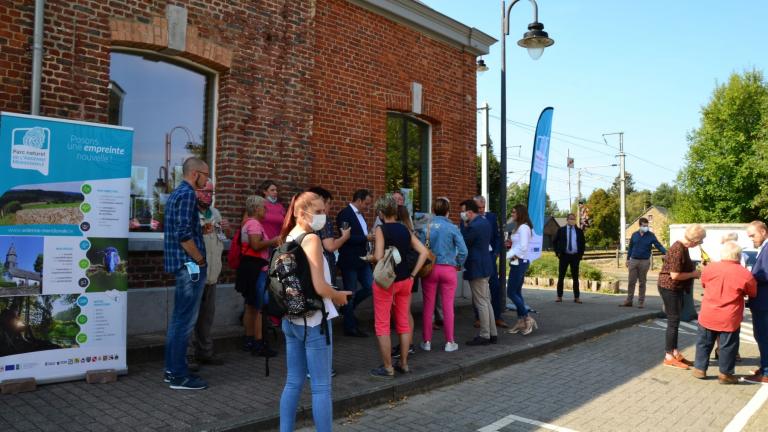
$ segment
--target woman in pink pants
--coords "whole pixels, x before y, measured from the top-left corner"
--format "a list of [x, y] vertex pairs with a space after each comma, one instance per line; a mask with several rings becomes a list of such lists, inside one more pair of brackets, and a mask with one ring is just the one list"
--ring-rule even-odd
[[433, 316], [435, 307], [436, 293], [440, 294], [444, 315], [445, 351], [450, 352], [458, 350], [458, 345], [454, 339], [454, 298], [457, 285], [457, 271], [460, 270], [467, 256], [467, 249], [458, 227], [452, 223], [448, 216], [450, 202], [446, 197], [436, 198], [433, 208], [435, 216], [424, 231], [424, 239], [436, 258], [432, 272], [426, 277], [422, 279], [423, 295], [423, 324], [421, 348], [426, 351], [431, 350]]

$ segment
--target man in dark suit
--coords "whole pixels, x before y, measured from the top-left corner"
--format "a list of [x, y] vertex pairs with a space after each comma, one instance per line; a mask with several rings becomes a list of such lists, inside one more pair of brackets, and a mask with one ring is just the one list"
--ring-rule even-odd
[[465, 262], [464, 279], [469, 281], [474, 303], [477, 308], [480, 322], [480, 333], [474, 338], [466, 343], [471, 346], [492, 344], [497, 343], [498, 335], [490, 299], [489, 280], [494, 265], [491, 260], [489, 249], [492, 230], [487, 219], [479, 215], [479, 208], [474, 200], [467, 200], [461, 203], [461, 218], [465, 223], [465, 227], [462, 232], [468, 251], [468, 256]]
[[583, 303], [579, 298], [580, 294], [579, 287], [579, 264], [585, 251], [585, 239], [583, 231], [576, 226], [576, 218], [574, 214], [568, 214], [567, 219], [567, 225], [558, 230], [554, 240], [554, 249], [556, 254], [559, 259], [559, 267], [557, 289], [557, 298], [556, 302], [562, 302], [564, 280], [569, 265], [573, 281], [574, 303]]
[[[354, 293], [352, 298], [343, 309], [344, 329], [344, 335], [358, 337], [367, 337], [367, 334], [359, 329], [358, 322], [354, 314], [355, 308], [372, 294], [373, 275], [369, 261], [363, 259], [369, 255], [368, 242], [373, 240], [373, 233], [369, 233], [364, 214], [370, 206], [372, 201], [372, 194], [367, 189], [361, 189], [354, 192], [351, 203], [339, 212], [336, 219], [337, 224], [340, 228], [346, 223], [351, 229], [349, 238], [338, 250], [339, 254], [337, 266], [341, 270], [344, 289]], [[358, 290], [358, 281], [360, 286]]]
[[754, 371], [752, 375], [745, 379], [751, 382], [768, 384], [768, 229], [763, 221], [752, 221], [747, 228], [748, 237], [753, 241], [754, 247], [759, 248], [757, 259], [751, 270], [754, 278], [757, 282], [757, 296], [749, 298], [747, 306], [750, 308], [754, 333], [760, 355], [760, 367]]

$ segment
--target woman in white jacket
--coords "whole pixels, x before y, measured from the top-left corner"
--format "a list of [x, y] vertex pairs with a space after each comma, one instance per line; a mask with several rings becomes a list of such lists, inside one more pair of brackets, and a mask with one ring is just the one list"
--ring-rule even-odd
[[528, 246], [532, 234], [531, 223], [526, 206], [519, 204], [512, 209], [511, 217], [516, 223], [517, 228], [511, 235], [511, 246], [506, 257], [510, 262], [508, 282], [507, 286], [508, 296], [516, 306], [518, 318], [517, 322], [507, 333], [527, 335], [537, 328], [537, 323], [528, 314], [528, 310], [522, 296], [522, 288], [525, 276], [530, 264], [528, 258]]

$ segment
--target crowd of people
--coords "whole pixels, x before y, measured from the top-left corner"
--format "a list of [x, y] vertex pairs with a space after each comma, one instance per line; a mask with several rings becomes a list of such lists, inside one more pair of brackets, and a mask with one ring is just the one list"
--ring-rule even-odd
[[[529, 335], [538, 328], [522, 295], [523, 280], [530, 263], [528, 251], [533, 229], [526, 206], [518, 204], [511, 211], [512, 228], [505, 240], [499, 234], [497, 216], [485, 210], [485, 200], [481, 195], [459, 203], [459, 226], [450, 220], [451, 202], [443, 196], [434, 200], [428, 220], [416, 229], [399, 190], [376, 199], [366, 188], [355, 191], [350, 200], [332, 219], [328, 214], [333, 197], [327, 189], [317, 186], [295, 195], [287, 208], [279, 203], [277, 183], [267, 180], [257, 187], [258, 193], [245, 199], [242, 219], [235, 233], [230, 233], [230, 225], [212, 205], [214, 189], [206, 162], [192, 157], [183, 164], [184, 181], [168, 198], [165, 215], [165, 269], [176, 276], [174, 308], [167, 332], [164, 379], [172, 389], [205, 389], [208, 383], [194, 373], [201, 364], [222, 364], [222, 360], [214, 353], [210, 330], [213, 322], [216, 283], [221, 272], [225, 239], [232, 238], [239, 255], [235, 287], [244, 298], [244, 349], [257, 356], [272, 357], [279, 354], [264, 338], [264, 328], [282, 328], [288, 374], [280, 403], [281, 430], [292, 431], [300, 394], [307, 377], [312, 388], [313, 416], [317, 430], [331, 429], [332, 326], [320, 325], [342, 315], [344, 337], [368, 338], [356, 315], [356, 307], [373, 296], [374, 330], [382, 364], [369, 370], [371, 378], [386, 379], [411, 372], [409, 357], [415, 350], [411, 300], [420, 285], [423, 301], [420, 349], [430, 352], [436, 344], [435, 330], [443, 328], [443, 350], [449, 354], [461, 348], [455, 336], [455, 323], [454, 302], [459, 270], [471, 289], [477, 335], [464, 343], [468, 348], [498, 343], [501, 328], [508, 334]], [[635, 281], [640, 281], [639, 307], [644, 307], [646, 274], [653, 245], [667, 256], [659, 276], [659, 289], [668, 319], [663, 365], [683, 369], [693, 368], [694, 377], [705, 378], [710, 355], [717, 341], [721, 383], [735, 383], [734, 366], [738, 354], [739, 332], [746, 296], [750, 298], [755, 337], [761, 352], [761, 366], [746, 380], [768, 383], [768, 254], [761, 251], [768, 240], [768, 231], [762, 221], [749, 224], [748, 235], [761, 250], [751, 272], [740, 266], [741, 249], [732, 239], [723, 243], [722, 260], [698, 271], [687, 250], [700, 245], [706, 234], [700, 225], [689, 226], [683, 239], [665, 250], [648, 230], [648, 220], [640, 219], [640, 230], [631, 237], [627, 266], [630, 273], [630, 288], [623, 307], [632, 307]], [[296, 242], [306, 257], [312, 287], [323, 303], [323, 308], [301, 317], [267, 317], [270, 252], [286, 242]], [[556, 302], [562, 302], [564, 279], [569, 267], [573, 278], [573, 301], [579, 303], [578, 267], [585, 250], [584, 232], [575, 225], [575, 215], [568, 215], [568, 225], [559, 230], [553, 244], [560, 263]], [[695, 363], [685, 359], [678, 349], [678, 329], [684, 294], [700, 277], [705, 290], [699, 322], [700, 331]], [[510, 327], [501, 316], [505, 306], [496, 271], [497, 261], [502, 256], [510, 264], [506, 293], [516, 309], [517, 322]], [[386, 287], [374, 279], [374, 266], [394, 247], [393, 282]], [[365, 216], [372, 205], [376, 218], [370, 229]], [[391, 330], [394, 326], [399, 344], [392, 348]], [[340, 275], [342, 289], [335, 286]]]

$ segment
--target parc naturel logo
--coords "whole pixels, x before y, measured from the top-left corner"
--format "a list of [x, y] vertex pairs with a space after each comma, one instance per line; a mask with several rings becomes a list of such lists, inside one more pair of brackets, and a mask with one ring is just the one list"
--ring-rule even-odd
[[33, 127], [31, 128], [16, 128], [12, 130], [11, 163], [11, 168], [33, 170], [37, 171], [46, 176], [49, 172], [50, 148], [51, 134], [50, 129], [41, 127]]

